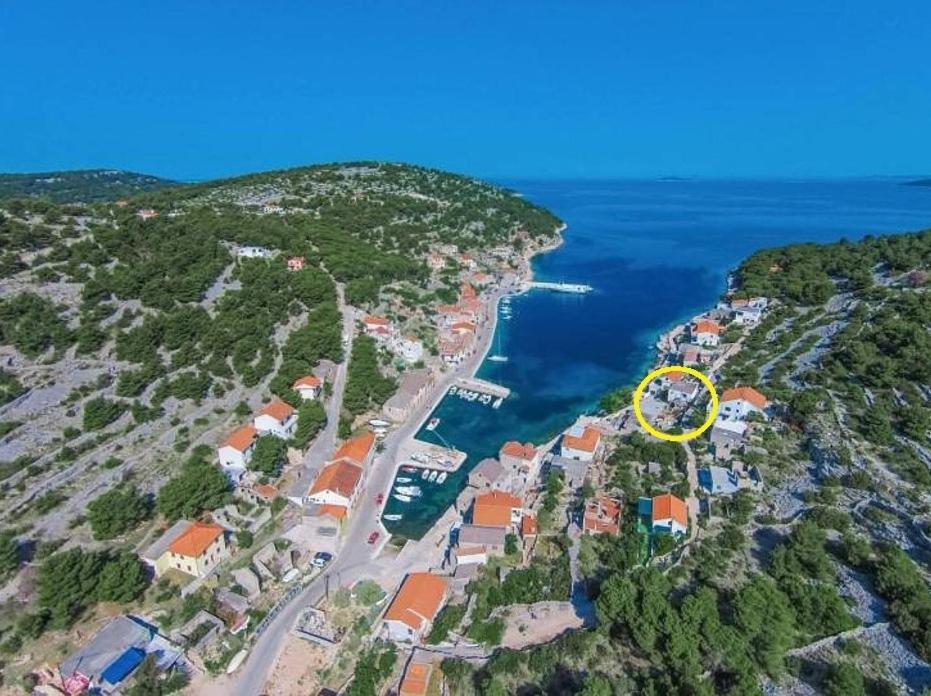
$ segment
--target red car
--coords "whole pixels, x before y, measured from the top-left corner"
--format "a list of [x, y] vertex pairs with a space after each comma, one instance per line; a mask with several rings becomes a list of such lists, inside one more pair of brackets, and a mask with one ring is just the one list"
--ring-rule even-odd
[[381, 505], [384, 501], [385, 498], [384, 493], [379, 493], [376, 497], [376, 504]]
[[375, 543], [378, 539], [380, 535], [379, 531], [374, 531], [369, 535], [367, 543], [371, 545]]

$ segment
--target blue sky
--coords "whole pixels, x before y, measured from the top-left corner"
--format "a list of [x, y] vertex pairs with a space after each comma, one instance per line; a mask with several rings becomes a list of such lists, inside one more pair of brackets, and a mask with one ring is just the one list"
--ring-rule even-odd
[[0, 4], [0, 171], [33, 171], [65, 168], [120, 167], [182, 179], [195, 179], [318, 162], [353, 159], [409, 161], [489, 177], [732, 176], [844, 176], [931, 173], [931, 61], [928, 56], [931, 2], [699, 0], [629, 0], [621, 2], [188, 2], [55, 2], [10, 0]]

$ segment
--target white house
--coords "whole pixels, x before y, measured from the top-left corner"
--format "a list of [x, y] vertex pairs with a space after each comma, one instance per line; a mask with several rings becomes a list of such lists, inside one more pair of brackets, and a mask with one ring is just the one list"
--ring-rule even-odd
[[733, 309], [733, 320], [735, 324], [743, 326], [752, 326], [757, 324], [761, 321], [763, 310], [761, 309], [747, 306], [739, 308]]
[[271, 256], [271, 252], [267, 248], [259, 246], [242, 246], [237, 251], [237, 256], [240, 258], [268, 258]]
[[533, 444], [529, 443], [522, 444], [517, 441], [509, 441], [504, 444], [499, 451], [499, 460], [502, 465], [516, 472], [521, 472], [527, 474], [535, 473], [540, 461], [540, 454]]
[[768, 403], [766, 397], [748, 385], [725, 390], [720, 398], [719, 419], [745, 420], [751, 412], [763, 415]]
[[245, 473], [252, 456], [258, 435], [256, 428], [251, 425], [245, 425], [234, 432], [218, 447], [218, 458], [221, 469], [233, 483], [238, 483]]
[[320, 514], [329, 514], [337, 519], [341, 520], [347, 516], [355, 503], [361, 490], [364, 472], [362, 467], [355, 464], [347, 459], [341, 459], [327, 464], [322, 470], [307, 493], [306, 502], [313, 503], [321, 506]]
[[683, 404], [687, 404], [694, 400], [698, 394], [699, 390], [699, 386], [693, 382], [680, 381], [670, 385], [667, 391], [667, 399], [670, 404], [676, 403]]
[[667, 532], [675, 536], [684, 535], [688, 528], [688, 514], [685, 502], [677, 497], [667, 493], [652, 498], [651, 505], [651, 520], [653, 532]]
[[297, 379], [293, 384], [291, 388], [299, 392], [302, 400], [313, 400], [319, 397], [322, 390], [322, 381], [317, 377], [313, 375], [308, 375]]
[[390, 321], [385, 317], [369, 315], [365, 317], [362, 321], [365, 333], [379, 341], [383, 341], [389, 339], [393, 333], [393, 328]]
[[575, 424], [562, 436], [561, 447], [561, 456], [565, 458], [589, 462], [593, 460], [600, 451], [601, 443], [601, 433], [592, 427]]
[[265, 406], [254, 418], [253, 423], [259, 434], [272, 434], [283, 439], [290, 439], [295, 433], [298, 417], [294, 408], [279, 399], [275, 399]]
[[418, 643], [431, 629], [433, 621], [447, 598], [447, 584], [443, 578], [426, 572], [409, 573], [403, 582], [397, 594], [385, 614], [383, 621], [383, 634], [388, 640], [407, 643]]
[[722, 329], [721, 325], [714, 321], [705, 319], [701, 319], [694, 323], [690, 328], [690, 332], [691, 342], [700, 346], [717, 346], [720, 340], [720, 336]]

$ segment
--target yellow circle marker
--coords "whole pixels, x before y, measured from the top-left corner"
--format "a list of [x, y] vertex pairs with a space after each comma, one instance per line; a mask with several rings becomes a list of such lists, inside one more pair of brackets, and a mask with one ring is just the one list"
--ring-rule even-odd
[[[636, 418], [642, 427], [651, 435], [659, 439], [672, 442], [682, 442], [696, 438], [706, 431], [713, 424], [719, 409], [718, 395], [709, 378], [698, 370], [689, 367], [673, 365], [659, 368], [651, 372], [640, 382], [633, 395], [633, 407]], [[694, 430], [680, 434], [669, 434], [658, 430], [646, 421], [642, 413], [640, 404], [644, 391], [651, 381], [666, 374], [675, 372], [683, 373], [697, 378], [708, 391], [711, 398], [711, 407], [708, 417], [701, 426]]]

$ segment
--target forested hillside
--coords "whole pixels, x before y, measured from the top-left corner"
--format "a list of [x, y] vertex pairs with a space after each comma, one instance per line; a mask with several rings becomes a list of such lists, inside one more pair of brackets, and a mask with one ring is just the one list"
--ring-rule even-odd
[[[5, 483], [4, 509], [46, 517], [33, 503], [44, 490], [66, 490], [80, 480], [110, 480], [114, 474], [89, 475], [104, 460], [120, 472], [139, 469], [145, 490], [154, 491], [192, 446], [219, 439], [213, 428], [229, 428], [236, 411], [247, 414], [275, 394], [296, 404], [293, 379], [345, 357], [336, 284], [342, 285], [345, 302], [364, 311], [397, 305], [424, 316], [430, 303], [459, 289], [452, 270], [430, 271], [424, 259], [439, 248], [449, 256], [552, 242], [559, 220], [501, 188], [463, 177], [411, 166], [364, 163], [303, 168], [195, 185], [131, 193], [124, 186], [159, 188], [165, 183], [104, 172], [7, 179], [12, 191], [43, 197], [10, 199], [0, 204], [0, 400], [8, 405], [1, 415], [0, 471]], [[376, 386], [352, 386], [348, 416], [369, 405], [376, 408], [395, 390], [395, 380], [385, 376]], [[66, 185], [95, 199], [119, 191], [119, 201], [57, 204], [47, 199], [66, 196]], [[62, 521], [43, 528], [43, 533], [60, 533], [70, 516]], [[288, 272], [290, 258], [303, 258], [301, 272]], [[373, 353], [368, 360], [373, 376], [381, 375]], [[241, 248], [260, 247], [256, 257], [243, 256]], [[20, 397], [21, 412], [9, 403]], [[67, 503], [80, 512], [80, 500]]]

